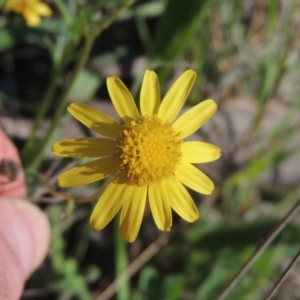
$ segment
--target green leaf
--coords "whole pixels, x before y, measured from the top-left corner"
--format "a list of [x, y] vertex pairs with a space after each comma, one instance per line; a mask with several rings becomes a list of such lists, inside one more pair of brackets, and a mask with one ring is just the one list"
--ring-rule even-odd
[[169, 275], [167, 278], [166, 276], [163, 283], [164, 295], [164, 299], [167, 300], [175, 300], [180, 299], [180, 295], [184, 287], [184, 278], [183, 276], [175, 275]]
[[101, 78], [100, 78], [91, 72], [86, 70], [82, 70], [78, 76], [73, 86], [70, 96], [70, 98], [74, 101], [86, 102], [91, 99], [91, 98], [95, 93], [97, 89], [100, 85], [102, 81]]
[[59, 0], [54, 0], [55, 3], [62, 16], [64, 20], [68, 27], [69, 26], [74, 22], [72, 21], [74, 21], [69, 9], [67, 5], [66, 3], [65, 5], [65, 1]]
[[205, 0], [190, 0], [187, 2], [180, 0], [169, 0], [165, 11], [161, 17], [161, 20], [158, 26], [154, 41], [153, 46], [150, 52], [150, 61], [157, 61], [161, 60], [166, 61], [173, 61], [181, 55], [186, 48], [190, 39], [192, 36], [201, 17], [201, 13], [203, 12], [206, 5], [209, 1]]
[[11, 48], [15, 43], [15, 39], [12, 33], [8, 30], [4, 30], [6, 29], [0, 31], [0, 42], [1, 40], [0, 47], [0, 53], [3, 52], [9, 48]]

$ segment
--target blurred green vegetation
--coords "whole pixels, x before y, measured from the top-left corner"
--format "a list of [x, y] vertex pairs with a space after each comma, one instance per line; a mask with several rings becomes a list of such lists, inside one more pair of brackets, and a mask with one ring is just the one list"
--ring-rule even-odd
[[[151, 300], [155, 299], [174, 300], [214, 299], [299, 198], [298, 176], [289, 169], [282, 169], [288, 161], [299, 165], [300, 99], [299, 70], [300, 3], [296, 0], [246, 0], [190, 0], [185, 2], [180, 0], [127, 1], [115, 0], [98, 1], [48, 0], [55, 15], [36, 28], [27, 28], [21, 16], [2, 12], [0, 16], [0, 115], [31, 119], [33, 130], [26, 138], [18, 136], [16, 132], [10, 132], [20, 149], [27, 174], [30, 196], [48, 215], [51, 222], [53, 233], [50, 251], [45, 263], [29, 278], [22, 299], [53, 299], [62, 300], [83, 299], [104, 299], [100, 296], [131, 262], [138, 262], [137, 273], [121, 287], [112, 299]], [[134, 244], [126, 245], [119, 241], [117, 227], [112, 224], [99, 233], [91, 230], [88, 223], [90, 213], [94, 203], [86, 200], [97, 200], [98, 184], [66, 190], [58, 190], [55, 181], [57, 174], [70, 163], [69, 159], [55, 158], [49, 155], [50, 145], [60, 136], [71, 120], [65, 109], [69, 101], [90, 102], [108, 98], [104, 77], [117, 73], [131, 89], [136, 99], [145, 67], [158, 71], [162, 92], [166, 92], [172, 81], [185, 69], [192, 68], [197, 71], [198, 77], [188, 101], [189, 106], [210, 97], [217, 101], [221, 112], [237, 117], [243, 128], [243, 121], [250, 124], [240, 135], [239, 126], [232, 128], [232, 119], [228, 118], [228, 135], [212, 126], [204, 134], [203, 140], [212, 141], [223, 149], [221, 161], [205, 167], [216, 185], [215, 193], [208, 197], [192, 194], [201, 213], [201, 218], [193, 224], [187, 224], [174, 217], [174, 224], [167, 243], [145, 261], [139, 262], [140, 254], [156, 241], [160, 234], [147, 212], [138, 239]], [[263, 253], [226, 299], [235, 300], [262, 299], [300, 248], [300, 226], [297, 218], [284, 229], [281, 235]], [[274, 299], [299, 299], [299, 286], [285, 293], [282, 288]], [[280, 116], [272, 114], [272, 102], [279, 107]], [[51, 125], [49, 130], [39, 131], [46, 119]], [[79, 127], [83, 136], [92, 134]], [[293, 277], [287, 282], [293, 287]], [[69, 138], [72, 132], [64, 132]], [[241, 113], [239, 104], [245, 108]]]

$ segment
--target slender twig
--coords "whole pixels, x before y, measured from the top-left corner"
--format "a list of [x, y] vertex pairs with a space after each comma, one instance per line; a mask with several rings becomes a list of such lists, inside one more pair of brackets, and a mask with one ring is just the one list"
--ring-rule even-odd
[[114, 12], [102, 23], [101, 23], [93, 29], [93, 30], [89, 33], [97, 36], [98, 35], [104, 30], [109, 27], [114, 20], [119, 16], [121, 12], [134, 3], [134, 0], [125, 0], [123, 4]]
[[104, 292], [98, 297], [94, 300], [105, 300], [109, 299], [113, 296], [123, 283], [130, 279], [144, 264], [149, 260], [164, 246], [168, 243], [168, 236], [167, 234], [163, 234], [139, 255], [128, 267], [114, 282], [110, 284]]
[[74, 201], [74, 196], [71, 195], [71, 194], [64, 192], [59, 192], [53, 189], [53, 187], [49, 184], [47, 182], [42, 176], [39, 176], [39, 179], [41, 183], [41, 185], [45, 187], [45, 188], [51, 195], [56, 197], [60, 197], [67, 201]]
[[300, 207], [300, 199], [282, 220], [277, 226], [268, 236], [263, 242], [256, 250], [244, 265], [232, 279], [216, 299], [217, 300], [223, 300], [231, 291], [236, 285], [239, 281], [250, 268], [256, 261], [260, 256], [262, 253], [281, 232], [290, 222], [295, 216], [299, 211]]
[[[44, 186], [40, 185], [39, 186], [37, 189], [30, 198], [32, 202], [38, 201], [47, 190]], [[61, 173], [75, 166], [76, 166], [77, 162], [76, 159], [68, 164], [63, 168], [60, 171]], [[52, 186], [53, 185], [54, 185], [57, 179], [57, 174], [56, 174], [51, 177], [50, 176], [48, 179], [46, 175], [48, 185]]]
[[115, 177], [116, 176], [109, 176], [111, 177], [107, 178], [104, 184], [90, 195], [87, 196], [83, 198], [79, 199], [79, 202], [85, 203], [86, 202], [90, 202], [96, 198], [96, 197], [100, 195], [104, 192], [106, 188]]
[[269, 293], [266, 297], [265, 300], [271, 300], [271, 299], [275, 294], [278, 289], [285, 279], [289, 273], [296, 264], [298, 261], [300, 257], [300, 249], [294, 258], [285, 270], [281, 276], [272, 288]]

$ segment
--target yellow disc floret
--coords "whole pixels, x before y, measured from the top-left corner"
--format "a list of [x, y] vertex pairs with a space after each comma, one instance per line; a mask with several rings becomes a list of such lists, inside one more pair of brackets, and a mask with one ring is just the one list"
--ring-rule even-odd
[[161, 180], [172, 175], [182, 156], [181, 147], [182, 142], [179, 138], [180, 133], [175, 131], [168, 123], [165, 123], [155, 115], [151, 117], [146, 116], [137, 118], [124, 125], [124, 129], [120, 133], [117, 145], [118, 149], [118, 155], [120, 159], [120, 167], [121, 171], [124, 171], [130, 184], [140, 186], [149, 184], [153, 182]]

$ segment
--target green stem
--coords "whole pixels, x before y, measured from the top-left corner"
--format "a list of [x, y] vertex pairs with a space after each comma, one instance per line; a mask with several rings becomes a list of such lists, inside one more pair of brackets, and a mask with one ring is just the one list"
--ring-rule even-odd
[[61, 117], [64, 112], [72, 87], [80, 72], [84, 67], [86, 63], [92, 48], [95, 38], [114, 21], [123, 10], [133, 3], [133, 0], [125, 0], [122, 6], [118, 9], [103, 22], [94, 28], [90, 32], [86, 32], [84, 45], [78, 61], [73, 74], [63, 94], [58, 107], [55, 114], [49, 129], [47, 133], [37, 146], [32, 152], [36, 155], [30, 163], [29, 166], [30, 169], [37, 169], [41, 162], [43, 152], [47, 145], [59, 122]]
[[34, 122], [31, 132], [22, 150], [22, 157], [25, 164], [32, 156], [33, 149], [35, 148], [36, 139], [35, 139], [37, 131], [41, 124], [44, 119], [53, 99], [55, 93], [62, 73], [67, 63], [68, 63], [71, 49], [73, 50], [75, 45], [71, 40], [67, 47], [65, 48], [64, 53], [61, 59], [59, 66], [55, 66], [52, 72], [50, 80], [43, 97], [41, 101], [41, 104], [38, 111], [36, 116]]
[[[128, 258], [126, 245], [122, 238], [121, 237], [119, 231], [119, 218], [115, 217], [114, 220], [114, 226], [115, 258], [115, 270], [116, 278], [119, 278], [124, 272], [127, 268], [128, 266]], [[117, 291], [117, 299], [119, 300], [130, 299], [130, 288], [128, 279], [125, 279], [122, 284]]]
[[30, 168], [37, 169], [40, 163], [43, 151], [56, 128], [65, 109], [70, 92], [77, 77], [82, 69], [85, 65], [90, 53], [95, 38], [94, 34], [89, 36], [86, 36], [84, 45], [80, 56], [76, 66], [73, 74], [63, 94], [58, 107], [55, 114], [49, 129], [47, 133], [38, 145], [36, 150], [33, 152], [38, 153], [30, 164]]
[[104, 30], [109, 27], [112, 22], [118, 17], [121, 12], [132, 4], [133, 4], [134, 0], [125, 0], [121, 7], [118, 9], [113, 13], [102, 23], [95, 27], [93, 31], [90, 33], [93, 35], [98, 35]]
[[41, 102], [41, 105], [37, 113], [30, 135], [27, 140], [23, 150], [23, 154], [26, 154], [27, 150], [28, 152], [31, 147], [34, 142], [34, 137], [36, 136], [36, 132], [40, 125], [42, 120], [43, 120], [50, 105], [54, 95], [56, 89], [57, 83], [57, 79], [59, 76], [60, 72], [61, 71], [57, 69], [53, 71], [53, 75], [51, 77], [50, 83], [47, 88], [43, 98]]

